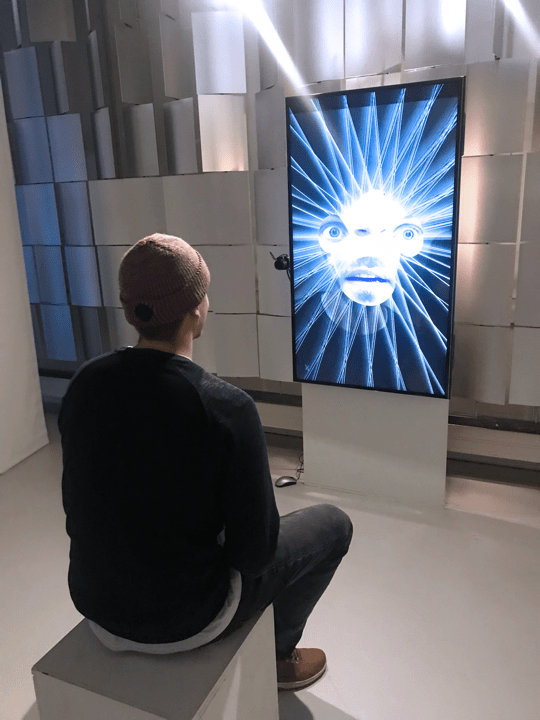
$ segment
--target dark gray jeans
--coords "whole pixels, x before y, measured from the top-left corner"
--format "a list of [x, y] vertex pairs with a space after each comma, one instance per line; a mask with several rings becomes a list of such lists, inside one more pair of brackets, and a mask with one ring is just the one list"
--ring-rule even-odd
[[213, 642], [217, 642], [232, 633], [247, 621], [273, 603], [277, 660], [286, 657], [298, 644], [309, 616], [330, 582], [343, 557], [347, 553], [353, 533], [353, 526], [347, 514], [331, 504], [320, 504], [293, 512], [281, 517], [277, 549], [274, 558], [258, 576], [242, 576], [242, 591], [239, 606], [229, 626]]

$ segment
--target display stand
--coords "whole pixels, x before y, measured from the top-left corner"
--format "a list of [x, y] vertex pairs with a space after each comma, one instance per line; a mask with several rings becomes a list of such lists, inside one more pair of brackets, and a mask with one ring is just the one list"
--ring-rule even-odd
[[304, 482], [310, 486], [352, 492], [417, 508], [440, 508], [444, 506], [445, 490], [449, 401], [444, 399], [303, 383]]

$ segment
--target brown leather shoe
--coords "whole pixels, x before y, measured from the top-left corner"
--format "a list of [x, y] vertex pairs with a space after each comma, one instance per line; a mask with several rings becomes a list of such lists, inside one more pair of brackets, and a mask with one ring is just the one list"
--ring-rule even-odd
[[319, 649], [300, 649], [296, 648], [291, 654], [289, 658], [277, 661], [277, 674], [278, 688], [285, 690], [297, 690], [308, 686], [317, 681], [325, 672], [327, 665], [325, 653]]

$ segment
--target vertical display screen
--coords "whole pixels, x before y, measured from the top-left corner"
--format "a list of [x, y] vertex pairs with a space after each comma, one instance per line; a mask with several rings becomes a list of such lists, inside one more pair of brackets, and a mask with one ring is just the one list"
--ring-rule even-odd
[[454, 300], [459, 177], [462, 140], [463, 78], [287, 99], [290, 236], [294, 380], [449, 398], [449, 374]]

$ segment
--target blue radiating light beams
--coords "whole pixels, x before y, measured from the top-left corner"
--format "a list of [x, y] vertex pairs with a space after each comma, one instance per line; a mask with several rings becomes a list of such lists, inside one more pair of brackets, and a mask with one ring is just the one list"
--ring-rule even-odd
[[441, 396], [448, 394], [447, 357], [452, 303], [455, 231], [454, 204], [457, 180], [458, 102], [461, 92], [461, 79], [324, 95], [296, 102], [294, 98], [288, 102], [289, 142], [289, 170], [292, 248], [295, 379]]

